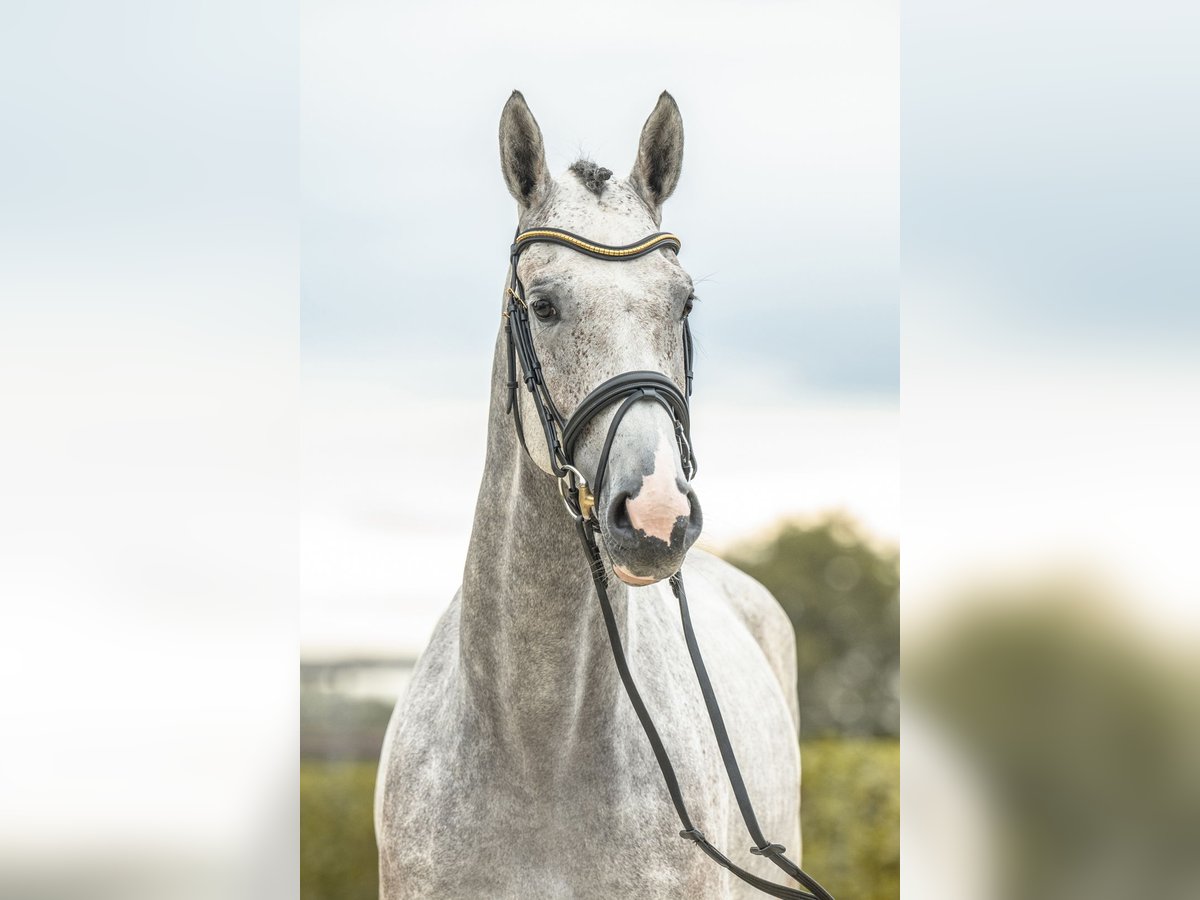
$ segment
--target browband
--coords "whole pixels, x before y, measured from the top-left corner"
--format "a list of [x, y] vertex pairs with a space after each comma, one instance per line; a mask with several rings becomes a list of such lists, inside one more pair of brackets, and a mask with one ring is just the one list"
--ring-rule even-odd
[[597, 258], [608, 259], [630, 259], [640, 257], [663, 247], [670, 247], [677, 255], [681, 249], [681, 240], [673, 234], [665, 232], [656, 233], [631, 244], [617, 246], [595, 243], [563, 229], [551, 228], [537, 228], [520, 233], [516, 236], [510, 252], [514, 258], [530, 243], [556, 243]]

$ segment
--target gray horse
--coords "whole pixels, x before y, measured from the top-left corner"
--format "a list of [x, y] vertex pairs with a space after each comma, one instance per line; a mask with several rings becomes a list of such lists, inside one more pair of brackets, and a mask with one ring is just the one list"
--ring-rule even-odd
[[[377, 784], [375, 820], [383, 898], [727, 898], [759, 896], [683, 838], [650, 745], [619, 682], [585, 557], [558, 491], [528, 391], [519, 392], [530, 452], [523, 451], [506, 408], [506, 344], [501, 328], [493, 368], [486, 462], [462, 584], [439, 624], [388, 727]], [[794, 641], [790, 623], [773, 597], [754, 580], [707, 553], [689, 549], [701, 530], [700, 506], [684, 475], [670, 415], [656, 403], [635, 403], [618, 429], [597, 514], [606, 562], [616, 577], [609, 588], [631, 668], [674, 763], [693, 820], [717, 846], [753, 873], [778, 880], [779, 870], [748, 852], [749, 842], [729, 788], [681, 632], [677, 607], [664, 579], [683, 566], [696, 631], [763, 830], [799, 860], [799, 756]], [[658, 370], [683, 383], [682, 322], [693, 300], [691, 280], [669, 249], [622, 263], [594, 259], [559, 246], [540, 244], [523, 253], [519, 265], [546, 382], [565, 416], [599, 383], [630, 370]], [[546, 168], [541, 131], [519, 91], [512, 93], [500, 121], [501, 164], [507, 187], [518, 203], [521, 229], [551, 225], [612, 246], [630, 243], [658, 230], [662, 205], [678, 183], [682, 162], [683, 124], [674, 98], [664, 92], [642, 130], [634, 171], [624, 180], [585, 160], [553, 179]], [[575, 455], [577, 467], [591, 480], [613, 412], [610, 408], [587, 425]]]

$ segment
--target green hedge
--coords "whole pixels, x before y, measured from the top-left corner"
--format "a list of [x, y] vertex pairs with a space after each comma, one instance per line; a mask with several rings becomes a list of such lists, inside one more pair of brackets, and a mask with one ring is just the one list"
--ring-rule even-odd
[[899, 772], [900, 756], [898, 740], [828, 740], [805, 742], [802, 747], [802, 799], [801, 814], [804, 843], [803, 867], [823, 884], [838, 900], [893, 900], [899, 896], [899, 828], [900, 806]]
[[[805, 842], [804, 865], [840, 900], [891, 900], [899, 896], [899, 744], [893, 740], [830, 740], [806, 742], [803, 747], [802, 818]], [[377, 864], [372, 811], [376, 767], [374, 763], [304, 761], [301, 768], [301, 900], [377, 900]]]
[[300, 775], [301, 839], [301, 900], [378, 900], [377, 856], [373, 824], [373, 800], [377, 765], [371, 762], [303, 761]]

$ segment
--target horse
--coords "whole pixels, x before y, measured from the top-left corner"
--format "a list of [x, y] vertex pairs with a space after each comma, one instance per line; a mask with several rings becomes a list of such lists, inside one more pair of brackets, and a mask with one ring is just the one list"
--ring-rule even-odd
[[[694, 547], [703, 519], [671, 411], [661, 403], [633, 402], [610, 436], [616, 403], [600, 411], [579, 431], [572, 468], [581, 483], [593, 480], [602, 455], [607, 466], [594, 513], [600, 549], [594, 574], [581, 550], [552, 447], [536, 439], [539, 410], [533, 392], [515, 389], [506, 317], [515, 308], [506, 290], [492, 371], [486, 459], [461, 586], [439, 622], [388, 722], [374, 798], [381, 898], [734, 898], [762, 896], [679, 837], [679, 826], [648, 739], [619, 680], [592, 577], [603, 578], [625, 653], [697, 825], [740, 866], [765, 879], [777, 873], [764, 858], [750, 853], [689, 659], [668, 581], [679, 571], [687, 581], [693, 625], [751, 796], [759, 799], [759, 822], [797, 858], [800, 845], [798, 714], [794, 635], [788, 617], [765, 587], [723, 561]], [[519, 284], [544, 382], [560, 410], [573, 411], [596, 387], [622, 373], [641, 371], [666, 375], [682, 393], [690, 341], [681, 339], [694, 301], [693, 283], [671, 246], [616, 263], [551, 243], [538, 243], [517, 256], [507, 284]], [[676, 100], [664, 91], [641, 131], [634, 168], [625, 179], [584, 158], [553, 178], [547, 167], [541, 130], [521, 93], [515, 90], [502, 110], [499, 131], [501, 171], [518, 208], [519, 231], [558, 229], [603, 245], [627, 246], [656, 230], [682, 171], [683, 122]]]

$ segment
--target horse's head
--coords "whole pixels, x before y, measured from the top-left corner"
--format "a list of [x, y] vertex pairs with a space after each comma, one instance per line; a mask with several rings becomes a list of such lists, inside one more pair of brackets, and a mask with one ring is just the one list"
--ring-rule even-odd
[[[594, 388], [616, 375], [639, 370], [663, 373], [685, 391], [683, 323], [693, 303], [692, 281], [670, 248], [620, 262], [593, 258], [562, 246], [536, 244], [523, 251], [518, 267], [531, 322], [533, 340], [548, 389], [562, 414], [568, 417]], [[502, 169], [509, 190], [518, 202], [521, 228], [558, 227], [600, 244], [627, 245], [658, 230], [662, 204], [673, 192], [682, 168], [683, 122], [674, 99], [664, 91], [643, 129], [633, 170], [625, 180], [586, 160], [578, 161], [556, 179], [548, 174], [540, 129], [519, 91], [512, 93], [499, 123]], [[635, 402], [617, 426], [596, 506], [600, 530], [617, 576], [630, 585], [647, 585], [675, 573], [701, 530], [701, 509], [684, 472], [672, 417], [658, 402]], [[613, 404], [585, 425], [574, 452], [574, 463], [592, 484], [617, 404]], [[541, 437], [534, 401], [528, 390], [517, 391], [530, 454], [540, 467], [551, 473], [549, 451]]]

